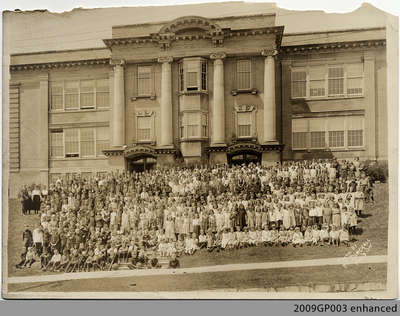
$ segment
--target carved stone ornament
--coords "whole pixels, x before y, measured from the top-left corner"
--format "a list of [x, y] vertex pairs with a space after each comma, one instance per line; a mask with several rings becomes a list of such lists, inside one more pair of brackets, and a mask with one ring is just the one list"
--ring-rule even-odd
[[144, 110], [136, 111], [136, 116], [152, 116], [154, 112], [152, 110], [142, 109]]
[[235, 106], [236, 113], [237, 112], [250, 112], [254, 110], [255, 108], [255, 106], [253, 105], [237, 105], [239, 106]]
[[270, 49], [264, 49], [261, 51], [261, 55], [266, 57], [269, 56], [275, 57], [278, 53], [278, 50], [274, 48]]
[[173, 61], [173, 57], [169, 56], [161, 56], [163, 57], [159, 57], [158, 60], [159, 63], [172, 63]]
[[210, 54], [210, 59], [222, 59], [226, 58], [226, 53], [222, 52], [216, 52], [218, 53], [214, 53]]

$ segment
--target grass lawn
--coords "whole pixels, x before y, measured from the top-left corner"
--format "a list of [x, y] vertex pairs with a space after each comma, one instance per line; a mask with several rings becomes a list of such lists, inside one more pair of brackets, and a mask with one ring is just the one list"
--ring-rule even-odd
[[[222, 251], [218, 253], [209, 253], [204, 250], [198, 252], [192, 256], [184, 256], [180, 258], [181, 267], [193, 267], [222, 264], [262, 262], [267, 261], [273, 261], [296, 260], [338, 257], [346, 255], [351, 249], [345, 246], [337, 247], [326, 246], [322, 247], [311, 247], [295, 248], [289, 246], [287, 247], [255, 247], [237, 250], [226, 251]], [[356, 237], [357, 241], [355, 242], [360, 244], [368, 239], [371, 243], [371, 248], [368, 255], [387, 255], [388, 204], [388, 184], [377, 184], [375, 187], [375, 205], [368, 204], [363, 217], [359, 219], [359, 223], [358, 227], [359, 233]], [[9, 221], [8, 260], [8, 276], [20, 276], [45, 274], [38, 269], [30, 268], [32, 269], [16, 270], [15, 265], [18, 261], [22, 246], [22, 234], [25, 224], [29, 224], [33, 227], [34, 223], [38, 221], [39, 217], [34, 215], [28, 216], [21, 216], [20, 205], [18, 201], [10, 200]], [[232, 273], [232, 279], [238, 281], [243, 272], [230, 272], [229, 277]], [[267, 274], [274, 274], [278, 270], [274, 270], [269, 272], [258, 272], [260, 278], [267, 277]], [[84, 284], [92, 282], [85, 279]], [[194, 280], [201, 276], [193, 276]], [[172, 276], [175, 278], [181, 278], [181, 276]], [[217, 275], [226, 275], [223, 272]], [[239, 277], [234, 277], [237, 273]], [[320, 279], [325, 279], [322, 275]]]
[[359, 282], [386, 282], [386, 264], [362, 264], [349, 266], [345, 270], [341, 265], [333, 266], [290, 268], [262, 270], [251, 270], [194, 274], [153, 276], [102, 278], [94, 279], [59, 281], [55, 282], [42, 282], [19, 284], [9, 284], [8, 292], [34, 291], [43, 292], [95, 292], [118, 291], [140, 292], [151, 291], [182, 291], [227, 289], [231, 291], [256, 288], [260, 289], [279, 288], [298, 285], [315, 287], [315, 285], [352, 284]]

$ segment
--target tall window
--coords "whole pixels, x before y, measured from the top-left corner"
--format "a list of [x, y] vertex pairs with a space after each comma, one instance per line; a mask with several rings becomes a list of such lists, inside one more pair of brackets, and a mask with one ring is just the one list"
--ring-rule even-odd
[[179, 86], [180, 92], [184, 92], [207, 91], [207, 62], [205, 59], [196, 57], [197, 58], [184, 58], [180, 63], [178, 67], [179, 75]]
[[310, 67], [309, 69], [310, 83], [310, 89], [309, 93], [310, 97], [316, 97], [325, 96], [325, 67], [323, 66], [318, 66], [316, 67]]
[[152, 67], [150, 66], [138, 66], [137, 71], [137, 92], [138, 96], [150, 96], [152, 93]]
[[308, 146], [308, 134], [309, 128], [308, 126], [309, 124], [307, 119], [295, 119], [297, 120], [292, 120], [292, 145], [293, 149], [306, 149]]
[[207, 90], [207, 61], [203, 60], [201, 62], [201, 89], [203, 90]]
[[306, 97], [307, 76], [306, 71], [302, 70], [297, 70], [292, 72], [292, 97], [297, 98], [301, 98]]
[[60, 131], [53, 131], [50, 133], [51, 143], [51, 150], [50, 155], [53, 157], [63, 157], [64, 155], [63, 135], [63, 131], [62, 130]]
[[63, 130], [53, 130], [50, 135], [51, 139], [50, 148], [50, 154], [52, 158], [59, 158], [88, 157], [103, 156], [103, 150], [109, 147], [109, 127], [98, 127], [96, 128], [90, 128], [72, 129], [68, 128]]
[[251, 61], [249, 60], [238, 60], [237, 63], [237, 86], [238, 90], [244, 90], [251, 89]]
[[83, 108], [94, 108], [95, 106], [95, 81], [93, 80], [84, 80], [80, 81], [80, 107]]
[[64, 89], [63, 86], [63, 82], [52, 82], [50, 87], [51, 91], [51, 101], [52, 109], [55, 110], [61, 110], [64, 108], [63, 93]]
[[339, 150], [345, 150], [363, 146], [363, 126], [364, 116], [339, 116], [337, 117], [310, 118], [292, 119], [292, 147], [294, 150], [317, 149], [322, 149], [327, 148]]
[[357, 64], [351, 64], [347, 65], [346, 69], [347, 81], [347, 94], [350, 95], [362, 95], [363, 91], [362, 86], [363, 88], [363, 64], [359, 63], [355, 63]]
[[78, 109], [79, 107], [79, 81], [65, 81], [65, 91], [64, 95], [65, 103], [65, 109], [67, 110], [74, 109]]
[[100, 79], [96, 80], [96, 104], [97, 108], [101, 108], [108, 107], [110, 106], [109, 97], [109, 80], [107, 79]]
[[329, 147], [332, 148], [337, 148], [344, 147], [344, 142], [345, 126], [344, 121], [346, 121], [342, 118], [329, 118], [331, 119], [327, 120], [328, 127]]
[[80, 130], [80, 149], [81, 155], [82, 157], [93, 156], [95, 155], [95, 144], [94, 129], [92, 128], [84, 128]]
[[347, 141], [349, 147], [361, 147], [364, 145], [363, 134], [364, 129], [363, 124], [364, 123], [362, 118], [354, 116], [354, 117], [349, 118], [348, 122]]
[[87, 109], [104, 108], [110, 106], [109, 97], [109, 80], [104, 78], [105, 79], [95, 79], [55, 81], [50, 83], [50, 94], [51, 110], [57, 111], [62, 110], [70, 110]]
[[141, 116], [137, 117], [137, 141], [150, 141], [151, 139], [151, 132], [152, 120], [151, 116]]
[[108, 149], [109, 145], [109, 127], [99, 127], [97, 128], [96, 129], [96, 156], [104, 156], [103, 150], [104, 150]]
[[79, 130], [77, 129], [67, 129], [63, 132], [65, 132], [65, 156], [68, 157], [79, 157]]
[[250, 137], [251, 135], [251, 131], [252, 113], [250, 112], [240, 112], [236, 115], [238, 116], [238, 137]]
[[352, 63], [337, 65], [332, 65], [328, 64], [322, 65], [312, 65], [304, 67], [296, 67], [292, 68], [292, 74], [291, 78], [292, 84], [292, 98], [313, 98], [344, 97], [361, 96], [363, 93], [363, 64], [359, 62], [360, 63]]
[[328, 95], [330, 96], [343, 95], [344, 93], [344, 70], [343, 66], [336, 66], [334, 67], [332, 66], [328, 68]]
[[184, 112], [182, 115], [180, 122], [181, 122], [180, 130], [180, 134], [181, 138], [193, 138], [206, 137], [208, 136], [207, 113], [197, 112]]

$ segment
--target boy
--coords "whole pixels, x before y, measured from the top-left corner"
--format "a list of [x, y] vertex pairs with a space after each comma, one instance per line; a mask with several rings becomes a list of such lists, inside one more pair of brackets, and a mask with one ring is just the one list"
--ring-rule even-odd
[[346, 225], [346, 227], [343, 227], [339, 232], [339, 242], [345, 244], [343, 245], [349, 246], [349, 232]]
[[292, 243], [293, 247], [300, 246], [301, 248], [304, 244], [304, 240], [303, 235], [301, 232], [299, 227], [296, 227], [294, 231], [292, 239]]
[[50, 271], [54, 271], [54, 270], [59, 268], [61, 261], [61, 255], [58, 251], [57, 249], [54, 250], [54, 254], [51, 258], [48, 264], [44, 269], [44, 271], [48, 270], [49, 269]]

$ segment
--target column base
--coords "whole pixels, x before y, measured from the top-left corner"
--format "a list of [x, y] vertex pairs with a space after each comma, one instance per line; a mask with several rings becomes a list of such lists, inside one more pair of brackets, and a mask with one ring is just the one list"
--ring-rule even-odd
[[276, 163], [281, 161], [281, 152], [277, 151], [269, 151], [267, 152], [263, 152], [262, 155], [262, 165], [265, 166], [272, 166], [276, 165]]

